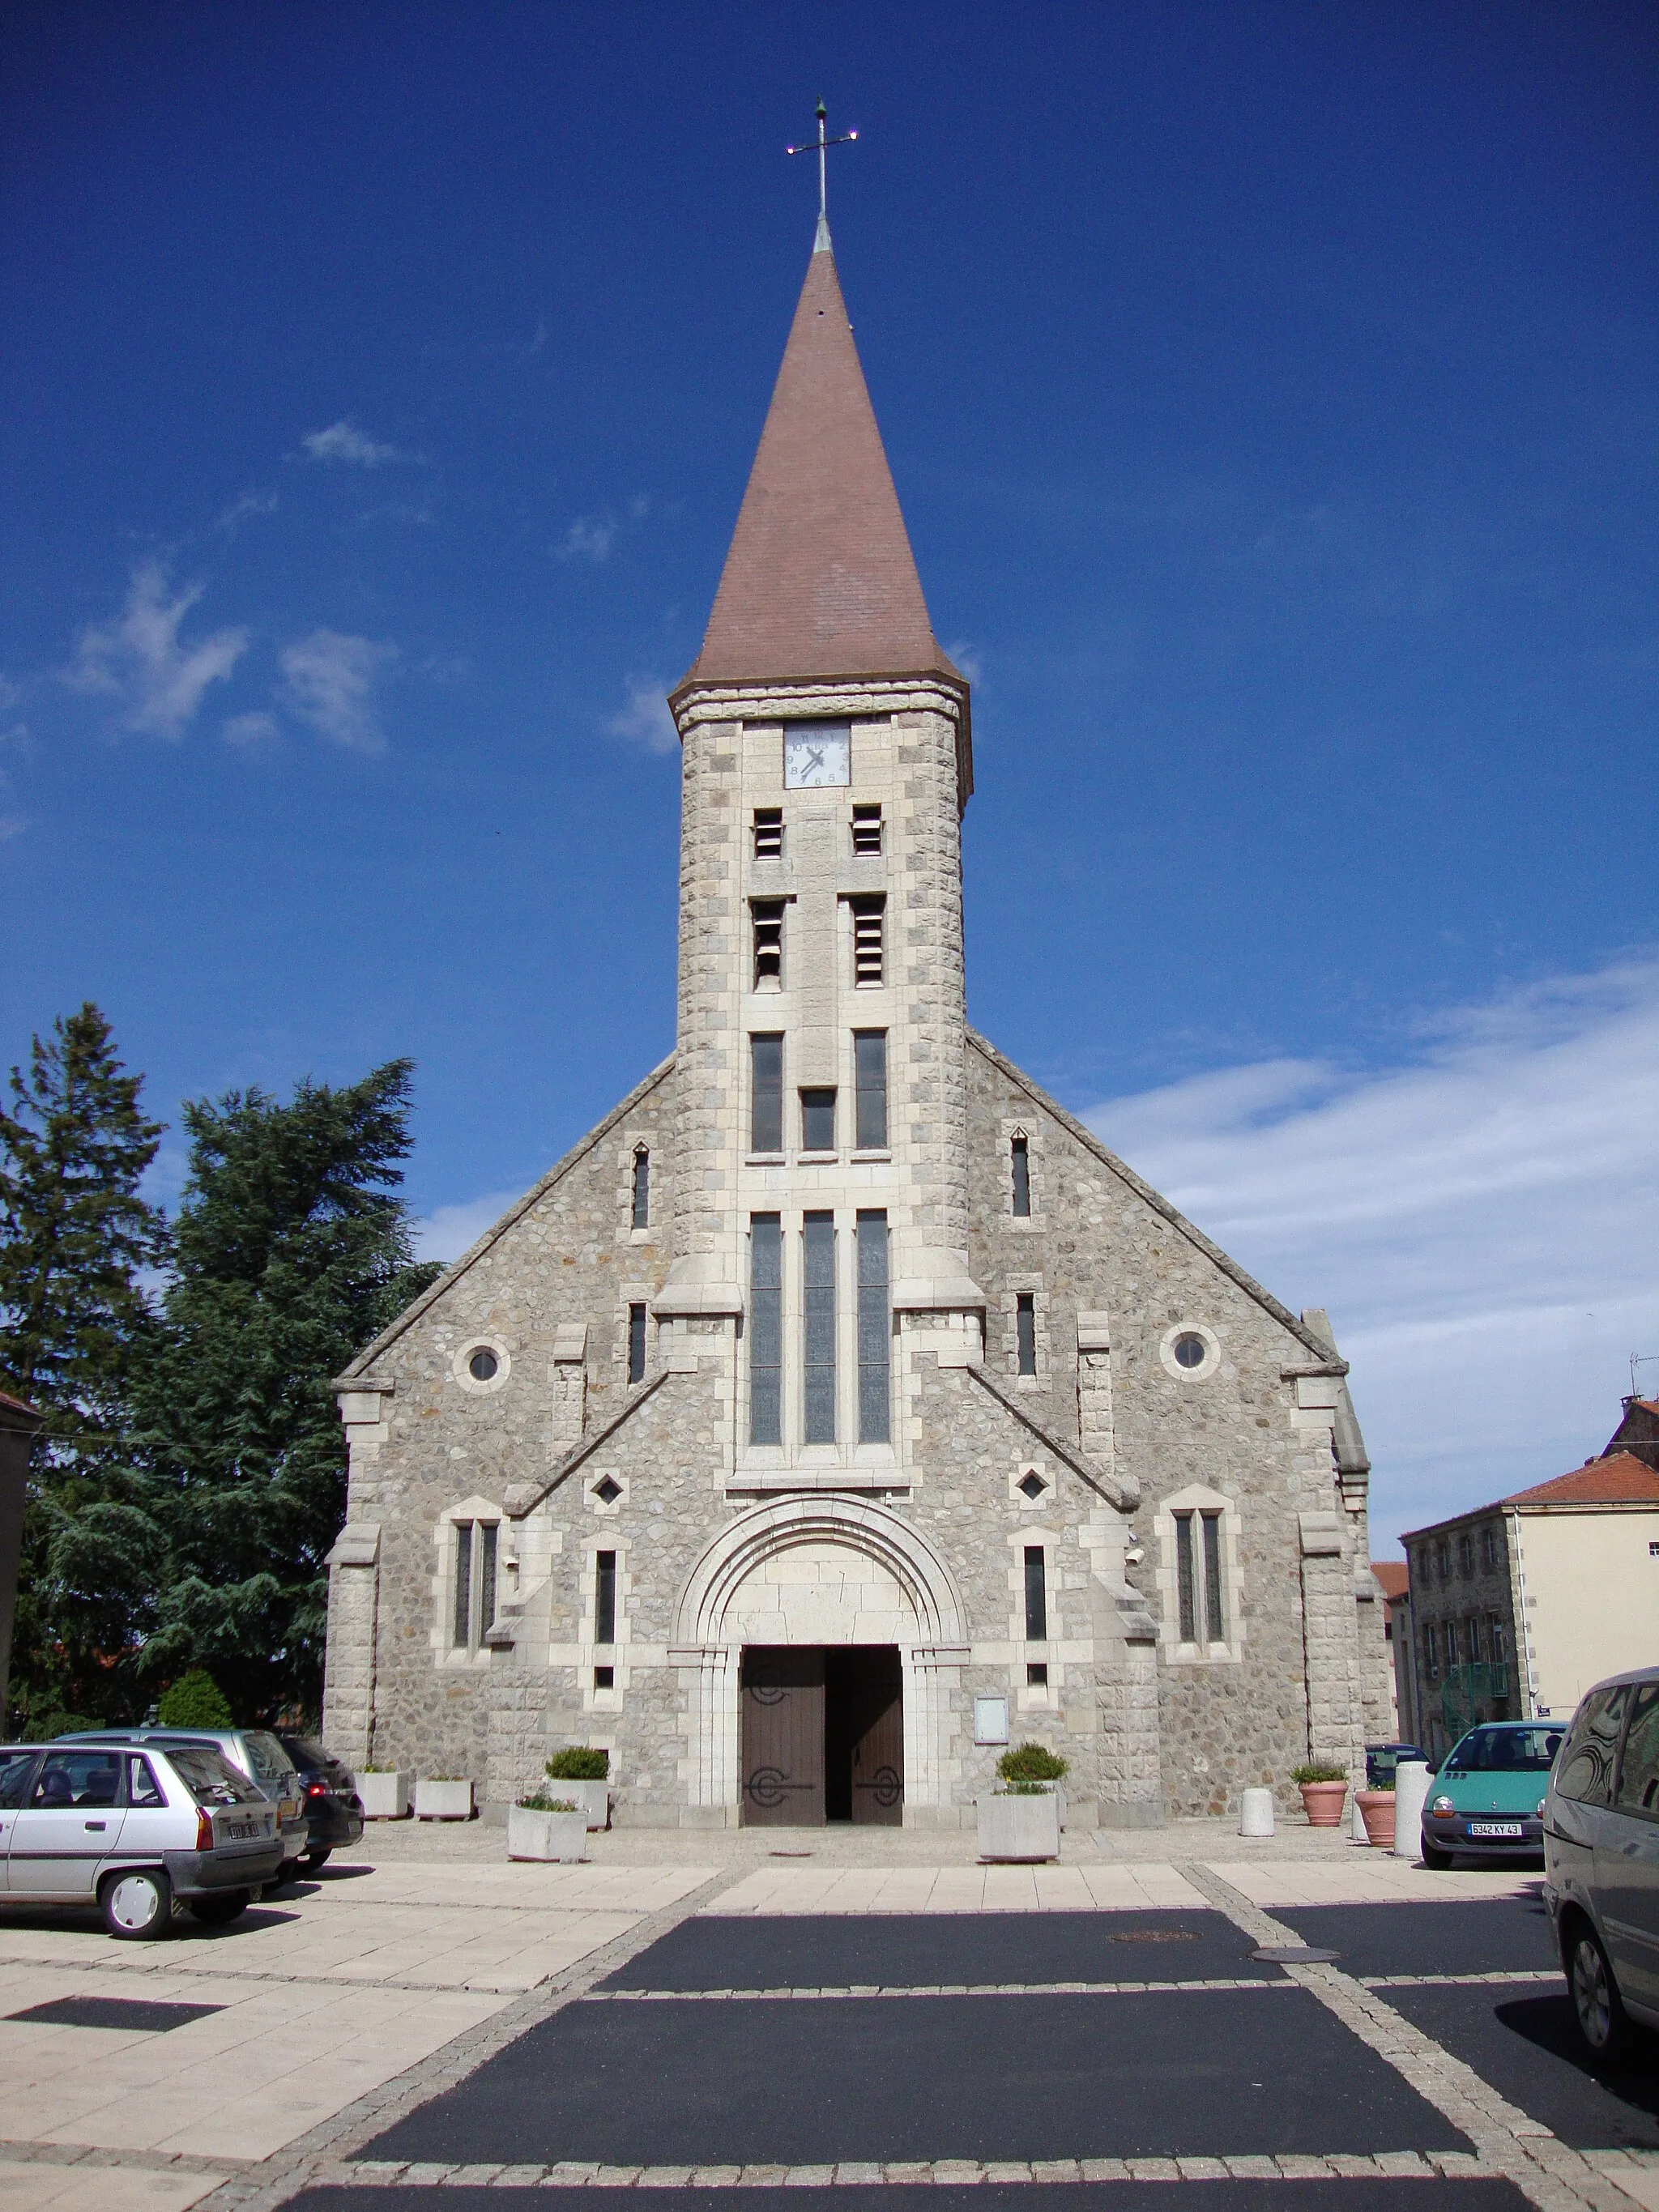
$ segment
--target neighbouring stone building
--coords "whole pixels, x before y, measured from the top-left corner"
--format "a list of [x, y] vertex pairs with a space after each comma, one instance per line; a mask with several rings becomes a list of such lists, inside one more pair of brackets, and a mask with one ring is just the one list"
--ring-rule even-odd
[[473, 1778], [486, 1804], [509, 1802], [568, 1741], [608, 1747], [617, 1820], [696, 1826], [836, 1820], [960, 1825], [1008, 1741], [1042, 1738], [1069, 1759], [1073, 1822], [1132, 1825], [1235, 1806], [1245, 1784], [1279, 1788], [1311, 1753], [1360, 1771], [1364, 1741], [1390, 1733], [1385, 1658], [1366, 1533], [1368, 1463], [1328, 1322], [1279, 1304], [965, 1022], [959, 823], [973, 786], [969, 686], [935, 642], [822, 224], [701, 654], [670, 700], [684, 747], [677, 1048], [337, 1381], [350, 1449], [349, 1520], [332, 1553], [325, 1730], [348, 1759]]

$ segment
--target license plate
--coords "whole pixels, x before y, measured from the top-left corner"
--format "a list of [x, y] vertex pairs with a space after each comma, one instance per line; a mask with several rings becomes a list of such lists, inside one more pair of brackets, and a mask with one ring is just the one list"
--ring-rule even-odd
[[252, 1824], [247, 1823], [226, 1824], [220, 1832], [228, 1840], [246, 1840], [253, 1838], [258, 1832]]
[[1468, 1833], [1472, 1838], [1521, 1838], [1525, 1832], [1522, 1822], [1486, 1821], [1471, 1821], [1468, 1825]]

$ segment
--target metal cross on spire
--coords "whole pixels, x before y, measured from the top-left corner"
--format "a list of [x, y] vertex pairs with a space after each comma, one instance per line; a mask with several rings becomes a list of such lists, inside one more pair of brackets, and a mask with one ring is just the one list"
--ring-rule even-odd
[[855, 142], [858, 135], [856, 129], [836, 137], [827, 136], [827, 109], [823, 100], [819, 100], [816, 106], [817, 137], [787, 148], [787, 152], [791, 155], [816, 149], [817, 153], [820, 194], [819, 222], [822, 226], [827, 222], [827, 149], [831, 147]]

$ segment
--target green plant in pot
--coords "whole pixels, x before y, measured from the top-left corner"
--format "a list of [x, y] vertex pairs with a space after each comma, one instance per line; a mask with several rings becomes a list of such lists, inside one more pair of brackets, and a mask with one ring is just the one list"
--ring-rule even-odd
[[1069, 1762], [1038, 1742], [1029, 1741], [1005, 1752], [998, 1760], [997, 1771], [1006, 1794], [1018, 1796], [1049, 1795], [1069, 1771]]
[[567, 1746], [552, 1755], [545, 1763], [544, 1772], [550, 1779], [598, 1781], [608, 1779], [610, 1753], [606, 1748], [581, 1746]]
[[1340, 1826], [1347, 1789], [1346, 1769], [1329, 1761], [1313, 1761], [1294, 1769], [1292, 1778], [1298, 1786], [1310, 1826], [1334, 1828]]

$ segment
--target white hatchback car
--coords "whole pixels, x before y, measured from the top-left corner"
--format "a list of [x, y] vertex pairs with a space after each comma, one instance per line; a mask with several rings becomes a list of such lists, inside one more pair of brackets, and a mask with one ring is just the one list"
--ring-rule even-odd
[[210, 1747], [59, 1744], [6, 1747], [0, 1755], [0, 1907], [98, 1906], [111, 1936], [142, 1941], [166, 1935], [176, 1899], [198, 1919], [214, 1926], [232, 1922], [280, 1871], [284, 1853], [276, 1808], [217, 1752]]
[[1592, 2058], [1610, 2057], [1626, 2039], [1631, 2021], [1659, 2029], [1659, 1667], [1649, 1667], [1597, 1684], [1582, 1700], [1552, 1771], [1545, 1811], [1546, 1902], [1555, 1928], [1578, 2031]]

